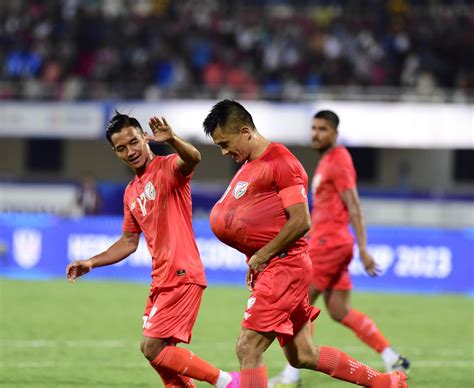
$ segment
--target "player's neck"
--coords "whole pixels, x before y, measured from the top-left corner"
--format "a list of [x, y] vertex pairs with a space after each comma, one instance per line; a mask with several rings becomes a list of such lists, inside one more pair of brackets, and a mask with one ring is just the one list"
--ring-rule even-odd
[[271, 142], [259, 134], [254, 138], [254, 143], [252, 149], [249, 159], [249, 161], [255, 160], [263, 154], [271, 143]]
[[319, 149], [318, 152], [320, 156], [321, 157], [322, 157], [328, 153], [338, 145], [335, 143], [334, 143], [323, 149]]
[[140, 178], [145, 172], [149, 164], [151, 163], [155, 156], [156, 155], [151, 152], [150, 152], [144, 165], [141, 167], [135, 170], [135, 174]]

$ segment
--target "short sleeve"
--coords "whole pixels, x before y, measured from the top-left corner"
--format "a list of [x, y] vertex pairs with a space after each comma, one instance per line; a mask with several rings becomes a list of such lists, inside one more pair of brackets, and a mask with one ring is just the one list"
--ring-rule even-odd
[[274, 177], [278, 192], [283, 204], [284, 208], [299, 203], [307, 202], [307, 195], [308, 177], [303, 167], [296, 157], [288, 151], [280, 154], [274, 160]]
[[127, 203], [126, 202], [125, 197], [124, 199], [124, 217], [122, 229], [123, 232], [139, 233], [142, 231], [141, 230], [138, 224], [133, 216]]
[[346, 150], [344, 153], [340, 153], [331, 163], [330, 172], [332, 180], [335, 186], [338, 193], [340, 193], [350, 189], [354, 189], [356, 186], [356, 175], [354, 166], [351, 158], [349, 153]]
[[166, 170], [166, 176], [167, 176], [178, 185], [182, 185], [188, 183], [192, 177], [193, 173], [186, 176], [183, 175], [179, 169], [177, 162], [179, 156], [176, 154], [171, 154], [166, 156], [163, 160], [162, 168]]

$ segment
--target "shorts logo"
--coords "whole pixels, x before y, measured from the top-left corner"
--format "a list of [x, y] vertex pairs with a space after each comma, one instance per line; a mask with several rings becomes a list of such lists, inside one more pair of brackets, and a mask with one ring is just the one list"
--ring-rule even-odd
[[252, 315], [249, 313], [245, 312], [244, 315], [244, 320], [246, 320]]
[[153, 182], [148, 182], [145, 187], [145, 188], [144, 192], [146, 197], [151, 200], [155, 200], [156, 196], [156, 192], [155, 188], [152, 183]]
[[307, 198], [306, 192], [304, 187], [303, 189], [302, 187], [301, 192], [302, 196], [305, 198]]
[[238, 181], [232, 193], [235, 198], [238, 199], [244, 195], [247, 190], [249, 183], [250, 182]]
[[142, 317], [143, 321], [143, 329], [149, 329], [152, 325], [152, 323], [147, 321], [151, 318], [156, 314], [157, 310], [158, 310], [156, 306], [154, 306], [151, 310], [149, 314], [150, 315], [145, 315]]
[[256, 297], [252, 296], [248, 299], [247, 304], [247, 310], [251, 309], [254, 305], [256, 300]]

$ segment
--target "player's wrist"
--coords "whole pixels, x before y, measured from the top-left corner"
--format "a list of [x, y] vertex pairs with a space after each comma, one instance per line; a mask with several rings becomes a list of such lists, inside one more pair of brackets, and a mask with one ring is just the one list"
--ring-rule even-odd
[[176, 136], [172, 131], [170, 137], [165, 141], [171, 146], [173, 146], [176, 140]]

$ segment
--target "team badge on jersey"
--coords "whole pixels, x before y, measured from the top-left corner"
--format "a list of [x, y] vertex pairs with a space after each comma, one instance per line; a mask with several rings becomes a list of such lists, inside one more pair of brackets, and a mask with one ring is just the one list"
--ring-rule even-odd
[[249, 183], [250, 182], [238, 181], [232, 193], [235, 198], [238, 199], [244, 195], [247, 190]]
[[148, 182], [145, 187], [144, 193], [145, 193], [146, 198], [151, 200], [155, 200], [156, 196], [156, 192], [155, 188], [152, 183], [153, 182]]

